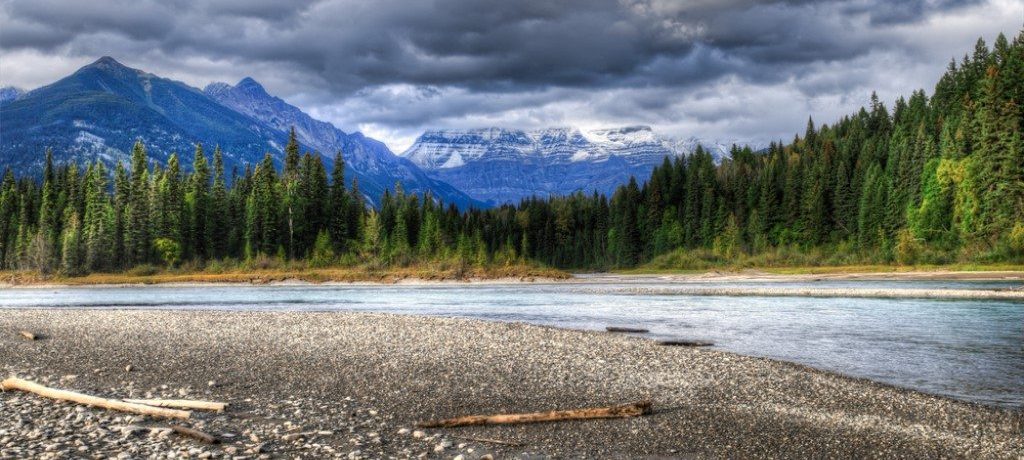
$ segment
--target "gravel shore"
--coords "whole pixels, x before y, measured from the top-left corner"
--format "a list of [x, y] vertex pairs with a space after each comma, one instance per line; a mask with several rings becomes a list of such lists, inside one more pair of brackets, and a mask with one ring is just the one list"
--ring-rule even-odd
[[[469, 320], [378, 314], [336, 313], [284, 313], [50, 309], [46, 310], [3, 310], [0, 314], [0, 372], [55, 386], [113, 398], [166, 397], [221, 400], [231, 404], [224, 414], [198, 413], [183, 423], [221, 437], [221, 445], [207, 445], [172, 434], [144, 432], [132, 426], [162, 425], [166, 422], [52, 401], [19, 392], [0, 392], [0, 458], [176, 458], [183, 455], [195, 458], [546, 458], [895, 457], [1024, 458], [1024, 412], [978, 406], [809, 369], [802, 366], [705, 349], [666, 347], [631, 336]], [[654, 401], [655, 414], [639, 418], [511, 426], [416, 430], [415, 421], [460, 415], [600, 406], [646, 399]], [[26, 341], [17, 334], [20, 329], [42, 334], [42, 340]]]

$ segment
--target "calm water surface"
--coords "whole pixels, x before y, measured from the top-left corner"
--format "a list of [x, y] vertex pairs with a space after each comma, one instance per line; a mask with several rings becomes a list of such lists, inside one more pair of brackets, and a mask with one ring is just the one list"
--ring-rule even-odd
[[1024, 302], [947, 300], [697, 296], [636, 293], [638, 288], [705, 287], [788, 287], [922, 289], [1020, 289], [1020, 283], [998, 282], [888, 281], [756, 282], [669, 282], [653, 278], [582, 277], [578, 282], [504, 285], [290, 286], [114, 287], [0, 289], [0, 307], [143, 308], [225, 310], [367, 311], [464, 317], [498, 321], [518, 321], [571, 328], [603, 330], [607, 325], [629, 325], [651, 329], [649, 336], [711, 340], [720, 350], [779, 359], [937, 394], [988, 404], [1016, 408], [1024, 408]]

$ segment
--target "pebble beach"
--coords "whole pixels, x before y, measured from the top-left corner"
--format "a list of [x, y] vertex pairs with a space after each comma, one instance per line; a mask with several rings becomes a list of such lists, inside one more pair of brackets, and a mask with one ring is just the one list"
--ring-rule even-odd
[[[1024, 412], [995, 408], [934, 396], [767, 359], [746, 357], [706, 348], [666, 347], [637, 336], [460, 319], [365, 313], [32, 309], [0, 313], [0, 372], [51, 386], [111, 398], [186, 398], [229, 402], [225, 413], [195, 412], [191, 418], [177, 423], [215, 435], [221, 443], [209, 445], [158, 428], [167, 421], [55, 401], [16, 391], [0, 392], [0, 458], [456, 458], [461, 460], [495, 458], [714, 458], [729, 457], [1024, 458]], [[611, 405], [642, 400], [652, 400], [654, 413], [636, 418], [418, 430], [415, 422], [462, 415], [525, 412]], [[40, 337], [32, 342], [19, 335], [20, 330], [30, 330]]]

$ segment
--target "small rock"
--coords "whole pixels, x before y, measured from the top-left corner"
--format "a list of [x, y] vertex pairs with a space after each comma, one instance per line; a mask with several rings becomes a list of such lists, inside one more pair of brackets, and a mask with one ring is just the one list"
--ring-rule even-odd
[[413, 437], [417, 439], [421, 439], [425, 437], [426, 435], [424, 431], [420, 430], [415, 430], [412, 434]]

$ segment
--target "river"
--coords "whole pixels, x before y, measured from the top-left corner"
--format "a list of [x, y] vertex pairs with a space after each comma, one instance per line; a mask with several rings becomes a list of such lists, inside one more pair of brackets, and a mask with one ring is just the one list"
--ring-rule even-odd
[[[649, 328], [648, 337], [707, 340], [720, 350], [799, 363], [817, 368], [978, 403], [1013, 408], [1024, 408], [1024, 301], [1017, 299], [977, 300], [973, 299], [879, 298], [834, 297], [845, 290], [874, 290], [915, 292], [953, 290], [1017, 290], [1020, 282], [933, 281], [817, 281], [786, 282], [742, 281], [694, 281], [683, 283], [651, 277], [584, 276], [568, 282], [508, 284], [320, 285], [245, 285], [13, 288], [0, 290], [0, 308], [47, 308], [52, 307], [197, 309], [214, 310], [363, 311], [464, 317], [495, 321], [515, 321], [577, 329], [602, 330], [608, 325]], [[723, 288], [735, 289], [828, 290], [831, 296], [694, 295]]]

